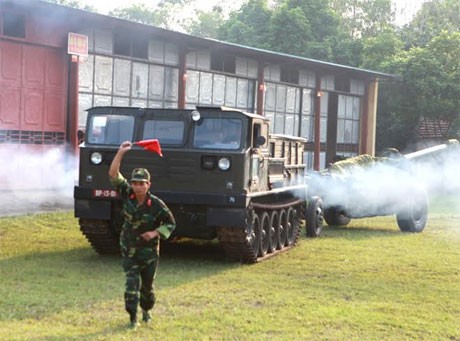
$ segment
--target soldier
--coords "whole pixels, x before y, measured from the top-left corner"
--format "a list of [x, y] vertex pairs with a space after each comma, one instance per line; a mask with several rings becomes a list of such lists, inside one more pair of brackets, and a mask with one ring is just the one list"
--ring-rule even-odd
[[125, 301], [125, 307], [130, 316], [130, 326], [134, 329], [137, 325], [137, 311], [139, 303], [142, 310], [142, 320], [147, 323], [151, 321], [151, 316], [149, 312], [155, 304], [155, 298], [153, 282], [159, 258], [159, 239], [167, 239], [175, 228], [175, 219], [166, 205], [149, 191], [151, 185], [149, 172], [144, 168], [137, 168], [133, 170], [129, 183], [119, 171], [121, 162], [125, 153], [131, 149], [133, 143], [126, 141], [121, 144], [109, 168], [109, 176], [123, 201], [123, 207], [124, 221], [120, 238], [121, 253], [123, 258], [123, 267], [126, 277], [126, 285], [124, 297]]

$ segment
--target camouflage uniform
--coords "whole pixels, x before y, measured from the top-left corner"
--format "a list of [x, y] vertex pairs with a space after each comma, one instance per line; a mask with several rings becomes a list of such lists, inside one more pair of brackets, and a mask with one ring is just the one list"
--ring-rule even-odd
[[[159, 241], [157, 237], [146, 242], [140, 235], [145, 232], [156, 230], [159, 232], [161, 239], [167, 239], [175, 228], [175, 220], [171, 212], [162, 200], [152, 194], [148, 190], [146, 200], [142, 205], [138, 205], [136, 198], [127, 180], [120, 173], [117, 178], [110, 181], [116, 188], [123, 201], [123, 207], [124, 221], [120, 238], [121, 253], [123, 258], [123, 269], [126, 275], [125, 302], [125, 307], [128, 313], [132, 316], [136, 316], [138, 303], [145, 312], [153, 308], [155, 302], [155, 298], [153, 282], [159, 258]], [[135, 172], [143, 169], [136, 169], [133, 173], [133, 181]]]

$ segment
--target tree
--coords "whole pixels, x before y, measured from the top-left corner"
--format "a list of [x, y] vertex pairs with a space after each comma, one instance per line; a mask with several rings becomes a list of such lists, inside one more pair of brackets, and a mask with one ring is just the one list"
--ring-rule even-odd
[[164, 25], [164, 17], [161, 16], [161, 13], [157, 12], [152, 8], [150, 8], [143, 4], [135, 4], [128, 7], [123, 7], [117, 8], [109, 12], [109, 15], [120, 18], [141, 23], [146, 24], [160, 26]]
[[457, 0], [433, 0], [423, 4], [421, 9], [417, 13], [412, 21], [401, 31], [408, 48], [415, 46], [425, 46], [435, 37], [439, 35], [441, 31], [454, 32], [460, 31], [460, 2]]
[[195, 10], [195, 17], [187, 21], [184, 25], [185, 30], [189, 33], [196, 36], [201, 37], [214, 38], [218, 38], [218, 31], [223, 22], [222, 8], [219, 6], [215, 6], [211, 12], [207, 12], [198, 10]]
[[80, 1], [76, 0], [44, 0], [47, 2], [53, 3], [65, 6], [74, 8], [81, 9], [94, 12], [95, 10], [96, 9], [92, 6], [88, 5], [83, 5]]
[[250, 0], [238, 10], [231, 13], [228, 20], [223, 23], [219, 29], [218, 36], [220, 40], [231, 42], [254, 47], [269, 49], [272, 47], [269, 42], [270, 34], [270, 23], [273, 11], [268, 7], [267, 0]]
[[[458, 126], [460, 118], [460, 32], [450, 33], [445, 31], [436, 37], [424, 48], [414, 47], [407, 51], [402, 51], [388, 64], [388, 68], [401, 76], [400, 81], [392, 84], [380, 93], [380, 98], [385, 100], [379, 102], [378, 129], [386, 132], [381, 134], [378, 141], [380, 145], [387, 146], [405, 137], [405, 143], [411, 142], [408, 138], [418, 124], [421, 118], [444, 119], [454, 122], [454, 126]], [[394, 129], [392, 134], [387, 127], [392, 125], [396, 125], [401, 129]], [[397, 124], [387, 121], [388, 116], [394, 119]]]

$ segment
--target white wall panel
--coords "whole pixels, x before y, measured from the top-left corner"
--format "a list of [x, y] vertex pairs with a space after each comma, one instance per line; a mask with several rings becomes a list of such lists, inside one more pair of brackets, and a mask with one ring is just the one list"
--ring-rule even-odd
[[227, 77], [226, 82], [226, 88], [225, 105], [231, 107], [236, 107], [237, 84], [237, 79], [232, 77]]
[[133, 63], [132, 79], [131, 90], [131, 96], [134, 98], [139, 98], [146, 99], [148, 91], [148, 65], [143, 63]]
[[199, 97], [199, 72], [191, 70], [188, 70], [187, 75], [188, 75], [187, 79], [186, 88], [186, 102], [189, 103], [198, 103]]
[[248, 104], [248, 80], [246, 79], [238, 79], [237, 84], [237, 107], [240, 108], [247, 108]]
[[214, 74], [213, 79], [214, 77], [213, 96], [213, 101], [212, 101], [214, 105], [224, 105], [225, 103], [225, 91], [226, 77], [223, 75], [218, 74]]
[[213, 78], [211, 73], [201, 72], [200, 74], [199, 99], [199, 103], [202, 104], [211, 104], [212, 102], [212, 95], [213, 81], [212, 83]]
[[150, 70], [149, 81], [150, 82], [149, 87], [149, 93], [148, 98], [155, 100], [162, 100], [164, 92], [164, 81], [165, 67], [157, 65], [150, 65], [149, 70]]
[[113, 59], [109, 57], [99, 56], [95, 56], [95, 77], [94, 92], [98, 94], [112, 94], [112, 77]]
[[119, 59], [114, 59], [114, 75], [113, 94], [117, 96], [130, 96], [130, 89], [131, 69], [131, 63], [129, 60]]
[[176, 102], [176, 107], [177, 105], [178, 97], [179, 71], [178, 69], [170, 67], [166, 67], [165, 70], [165, 82], [164, 99], [167, 101], [172, 101]]
[[94, 62], [94, 57], [93, 55], [89, 55], [83, 63], [79, 64], [79, 91], [90, 92], [94, 91], [93, 90], [93, 84]]

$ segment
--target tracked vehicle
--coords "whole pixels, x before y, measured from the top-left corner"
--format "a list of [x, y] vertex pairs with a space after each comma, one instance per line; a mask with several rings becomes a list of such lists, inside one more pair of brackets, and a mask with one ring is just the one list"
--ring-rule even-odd
[[109, 181], [108, 169], [122, 141], [137, 141], [149, 139], [158, 139], [162, 149], [163, 157], [135, 146], [124, 156], [120, 171], [127, 177], [135, 167], [146, 167], [152, 175], [152, 192], [166, 203], [176, 218], [177, 226], [171, 238], [180, 237], [210, 240], [217, 238], [229, 259], [249, 263], [267, 258], [291, 247], [297, 242], [300, 231], [300, 220], [305, 220], [307, 235], [313, 237], [320, 235], [323, 220], [321, 201], [318, 197], [309, 197], [305, 180], [304, 148], [306, 140], [298, 137], [269, 134], [269, 120], [261, 116], [232, 109], [199, 107], [194, 110], [129, 108], [123, 107], [95, 107], [88, 111], [85, 139], [80, 148], [79, 184], [74, 188], [75, 214], [79, 219], [81, 231], [99, 254], [118, 253], [118, 240], [122, 223], [121, 204]]

